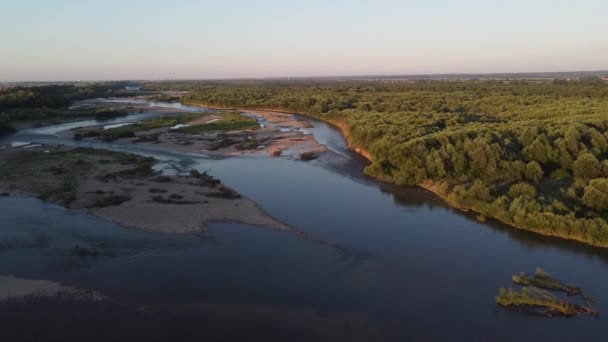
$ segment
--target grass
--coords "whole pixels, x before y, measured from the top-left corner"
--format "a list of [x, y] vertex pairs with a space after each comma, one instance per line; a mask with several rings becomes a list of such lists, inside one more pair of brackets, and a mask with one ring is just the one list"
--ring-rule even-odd
[[173, 116], [163, 116], [155, 119], [144, 121], [130, 125], [122, 126], [101, 131], [100, 134], [101, 139], [105, 141], [112, 141], [117, 139], [134, 137], [136, 132], [145, 131], [159, 128], [170, 127], [188, 122], [201, 116], [207, 114], [199, 114], [185, 113]]
[[573, 304], [561, 299], [548, 291], [533, 287], [524, 287], [519, 291], [512, 289], [500, 289], [496, 300], [499, 305], [504, 306], [514, 306], [535, 307], [544, 309], [544, 313], [550, 317], [556, 314], [561, 314], [567, 316], [573, 316], [581, 314], [595, 315], [598, 313], [593, 308], [585, 306]]
[[[174, 116], [165, 116], [129, 125], [104, 130], [99, 132], [100, 138], [105, 141], [111, 141], [123, 138], [130, 138], [135, 137], [136, 133], [161, 128], [172, 127], [179, 124], [184, 124], [208, 114], [195, 113], [185, 113]], [[255, 119], [241, 115], [238, 112], [226, 111], [215, 115], [220, 116], [220, 121], [197, 125], [188, 126], [177, 129], [176, 131], [185, 133], [198, 134], [205, 132], [218, 131], [232, 131], [258, 128], [259, 126]]]
[[235, 112], [228, 111], [217, 114], [221, 117], [220, 121], [204, 124], [184, 127], [179, 129], [179, 131], [194, 134], [198, 134], [203, 132], [216, 131], [230, 131], [250, 129], [254, 129], [260, 127], [254, 118], [247, 117]]
[[0, 180], [9, 182], [18, 188], [28, 192], [37, 193], [42, 200], [50, 201], [68, 205], [76, 199], [79, 188], [79, 181], [84, 174], [90, 173], [97, 163], [115, 163], [126, 166], [131, 167], [128, 171], [135, 174], [140, 173], [151, 173], [151, 168], [156, 162], [155, 158], [144, 157], [132, 154], [89, 148], [76, 148], [71, 150], [48, 152], [23, 150], [18, 153], [9, 154], [0, 159]]
[[308, 151], [310, 152], [305, 152], [300, 155], [300, 158], [305, 161], [313, 160], [314, 159], [318, 157], [316, 153], [312, 151]]
[[74, 174], [68, 173], [67, 175], [63, 176], [60, 180], [58, 185], [40, 194], [39, 198], [45, 201], [50, 201], [62, 203], [65, 205], [69, 205], [71, 203], [76, 199], [79, 186], [76, 176]]
[[128, 112], [124, 110], [113, 108], [100, 108], [102, 109], [97, 109], [94, 114], [95, 119], [98, 120], [105, 120], [112, 119], [120, 117], [128, 116]]
[[566, 292], [569, 296], [578, 295], [582, 293], [581, 289], [577, 287], [568, 285], [562, 283], [558, 280], [553, 278], [547, 273], [543, 269], [538, 268], [534, 276], [531, 276], [526, 273], [522, 273], [521, 275], [512, 277], [512, 282], [519, 285], [528, 286], [532, 286], [545, 289]]

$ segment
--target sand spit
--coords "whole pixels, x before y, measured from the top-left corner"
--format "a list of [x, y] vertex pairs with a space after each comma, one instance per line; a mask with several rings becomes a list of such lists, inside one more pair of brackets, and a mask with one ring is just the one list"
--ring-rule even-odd
[[9, 276], [0, 275], [0, 301], [15, 300], [21, 300], [28, 297], [46, 297], [67, 296], [76, 299], [101, 300], [104, 299], [100, 294], [92, 291], [84, 290], [66, 286], [56, 282], [45, 280], [38, 280], [26, 279]]
[[75, 209], [82, 209], [125, 226], [163, 232], [182, 233], [206, 230], [208, 224], [216, 222], [231, 222], [249, 224], [281, 231], [291, 231], [290, 227], [270, 216], [253, 202], [227, 187], [211, 176], [193, 171], [189, 176], [164, 176], [152, 171], [149, 167], [153, 164], [153, 160], [129, 154], [112, 152], [104, 150], [82, 149], [63, 146], [46, 145], [27, 149], [11, 147], [0, 148], [0, 193], [21, 196], [34, 196]]

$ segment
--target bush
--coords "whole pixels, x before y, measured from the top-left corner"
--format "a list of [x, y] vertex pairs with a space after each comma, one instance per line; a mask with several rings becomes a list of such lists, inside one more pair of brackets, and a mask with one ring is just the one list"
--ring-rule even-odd
[[511, 186], [508, 192], [509, 197], [514, 198], [522, 196], [522, 197], [535, 198], [537, 194], [536, 189], [534, 186], [527, 183], [519, 183]]
[[537, 182], [543, 177], [543, 171], [539, 163], [535, 161], [530, 161], [526, 166], [525, 174], [527, 179]]
[[594, 155], [590, 153], [584, 153], [579, 156], [573, 164], [573, 173], [575, 177], [585, 179], [590, 179], [595, 178], [601, 175], [601, 170], [600, 163]]

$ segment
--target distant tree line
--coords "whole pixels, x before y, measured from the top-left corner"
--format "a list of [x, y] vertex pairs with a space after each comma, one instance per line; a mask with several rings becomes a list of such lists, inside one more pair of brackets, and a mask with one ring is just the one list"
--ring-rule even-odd
[[134, 92], [125, 90], [126, 82], [107, 82], [76, 85], [55, 85], [24, 87], [12, 87], [0, 91], [0, 134], [14, 131], [10, 124], [12, 121], [39, 120], [53, 118], [71, 117], [81, 115], [90, 115], [100, 118], [106, 118], [125, 114], [114, 111], [104, 111], [100, 112], [79, 110], [66, 110], [75, 101], [91, 98], [115, 96], [126, 96], [134, 94]]

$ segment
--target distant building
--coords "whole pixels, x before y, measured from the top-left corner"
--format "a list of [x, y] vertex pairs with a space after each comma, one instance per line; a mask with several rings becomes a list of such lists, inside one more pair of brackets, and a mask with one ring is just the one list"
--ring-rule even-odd
[[605, 77], [600, 77], [601, 80], [608, 81], [608, 76], [603, 76]]

